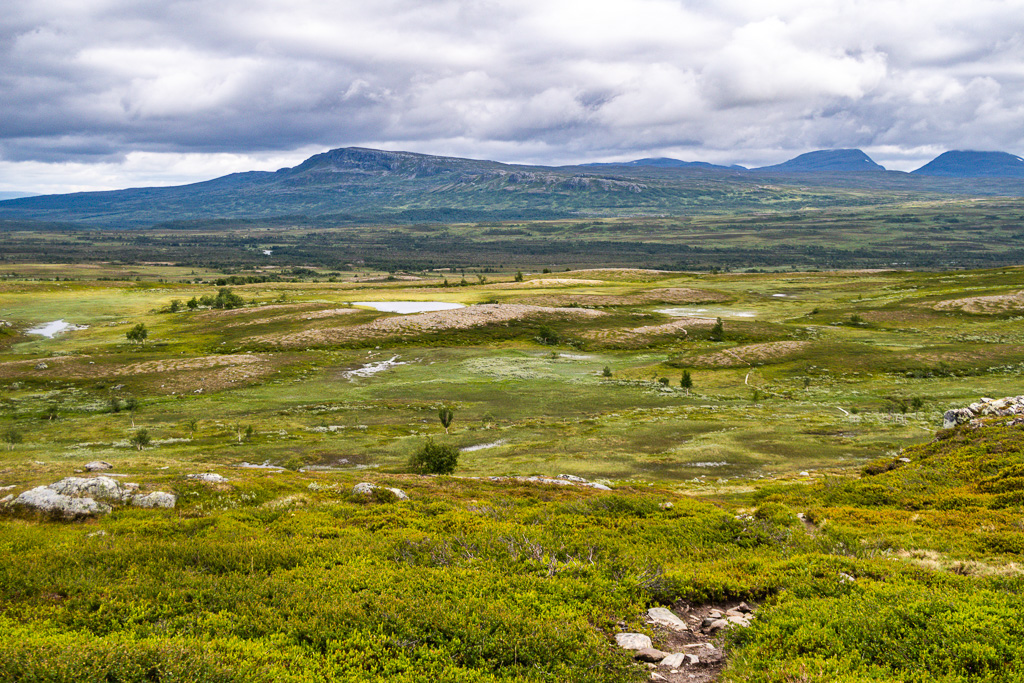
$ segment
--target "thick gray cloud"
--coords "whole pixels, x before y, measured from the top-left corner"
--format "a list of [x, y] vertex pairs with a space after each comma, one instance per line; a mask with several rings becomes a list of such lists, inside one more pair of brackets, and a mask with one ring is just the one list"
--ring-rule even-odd
[[523, 162], [564, 163], [657, 155], [750, 165], [770, 164], [818, 147], [861, 147], [887, 167], [909, 170], [947, 149], [993, 149], [1024, 153], [1024, 0], [715, 0], [637, 0], [603, 3], [590, 0], [221, 0], [7, 0], [0, 28], [0, 190], [46, 191], [185, 182], [232, 171], [294, 164], [314, 152], [336, 146], [361, 145]]

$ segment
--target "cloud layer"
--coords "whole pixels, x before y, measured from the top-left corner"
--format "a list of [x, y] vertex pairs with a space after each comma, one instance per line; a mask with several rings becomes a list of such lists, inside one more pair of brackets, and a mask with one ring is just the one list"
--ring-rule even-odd
[[185, 182], [226, 172], [294, 164], [314, 151], [355, 144], [516, 162], [567, 163], [659, 155], [747, 165], [771, 164], [819, 147], [861, 147], [886, 167], [910, 170], [947, 149], [992, 149], [1024, 153], [1024, 0], [715, 0], [634, 0], [609, 4], [583, 0], [334, 0], [221, 0], [8, 0], [0, 27], [0, 190], [57, 191]]

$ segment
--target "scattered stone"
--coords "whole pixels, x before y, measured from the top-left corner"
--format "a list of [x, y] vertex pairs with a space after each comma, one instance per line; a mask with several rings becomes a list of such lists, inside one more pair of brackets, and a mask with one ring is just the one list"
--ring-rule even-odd
[[104, 530], [100, 530], [87, 534], [87, 537], [98, 537], [107, 536], [108, 534], [109, 533]]
[[617, 633], [615, 637], [618, 646], [624, 649], [635, 650], [642, 650], [652, 648], [652, 642], [649, 636], [643, 634], [633, 633]]
[[372, 483], [366, 482], [362, 482], [355, 485], [352, 490], [352, 495], [363, 496], [368, 496], [372, 495], [373, 491], [380, 488], [384, 488], [394, 494], [398, 501], [410, 500], [408, 496], [402, 489], [387, 487], [380, 487]]
[[651, 647], [647, 647], [637, 651], [634, 655], [634, 659], [642, 662], [655, 663], [661, 662], [668, 655], [666, 653]]
[[135, 507], [150, 508], [162, 508], [173, 509], [176, 505], [177, 497], [173, 494], [165, 492], [156, 491], [148, 494], [134, 496], [131, 502]]
[[736, 606], [736, 610], [742, 613], [750, 613], [754, 611], [746, 602], [742, 602]]
[[738, 615], [732, 615], [727, 618], [727, 620], [730, 624], [746, 628], [750, 626], [750, 623], [748, 619], [742, 616]]
[[840, 572], [838, 576], [841, 583], [851, 583], [856, 581], [855, 577], [847, 573]]
[[713, 634], [721, 630], [728, 628], [729, 624], [728, 620], [720, 618], [713, 621], [706, 629], [709, 634]]
[[575, 475], [565, 474], [560, 474], [556, 476], [559, 479], [576, 483], [588, 483], [586, 479]]
[[663, 658], [660, 663], [663, 667], [674, 669], [678, 668], [688, 661], [686, 653], [672, 653]]
[[668, 609], [661, 607], [655, 607], [648, 610], [648, 617], [652, 622], [677, 631], [688, 631], [689, 627], [685, 622]]
[[[714, 648], [710, 648], [700, 654], [699, 658], [699, 663], [706, 664], [716, 664], [720, 662], [724, 659], [724, 654], [721, 650]], [[696, 655], [688, 655], [691, 657], [696, 657]]]
[[207, 483], [225, 483], [229, 481], [228, 479], [216, 473], [208, 472], [207, 473], [189, 474], [185, 478], [201, 481]]
[[48, 369], [48, 365], [44, 362], [40, 362], [35, 365], [35, 369], [38, 370], [44, 370]]
[[671, 502], [664, 502], [659, 504], [659, 508], [665, 510], [672, 509], [675, 505]]
[[14, 500], [15, 496], [13, 494], [9, 494], [0, 499], [0, 505], [5, 505], [9, 503]]
[[112, 464], [107, 461], [93, 461], [85, 464], [84, 469], [91, 472], [94, 471], [108, 470], [113, 468]]

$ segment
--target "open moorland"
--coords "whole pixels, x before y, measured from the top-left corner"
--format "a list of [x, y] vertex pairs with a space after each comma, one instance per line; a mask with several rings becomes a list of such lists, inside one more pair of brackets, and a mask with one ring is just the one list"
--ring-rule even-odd
[[[625, 681], [629, 680], [836, 681], [1012, 681], [1024, 671], [1017, 606], [1020, 590], [1022, 429], [1004, 417], [941, 431], [943, 413], [986, 397], [1017, 396], [1024, 368], [1024, 267], [956, 271], [686, 272], [635, 268], [381, 271], [339, 267], [220, 268], [164, 264], [51, 263], [11, 262], [0, 274], [0, 495], [6, 495], [0, 530], [0, 676], [7, 680]], [[119, 492], [172, 494], [173, 508], [118, 505], [60, 521], [12, 503], [32, 488], [96, 474], [108, 475]], [[621, 632], [645, 633], [663, 650], [697, 654], [698, 663], [647, 667], [614, 643]], [[416, 474], [409, 461], [428, 441], [460, 449], [452, 475]], [[647, 609], [668, 606], [688, 624], [677, 631], [647, 622]], [[459, 305], [445, 310], [399, 313], [374, 310], [385, 301]], [[707, 625], [743, 601], [755, 617], [732, 629]], [[352, 491], [360, 481], [379, 486], [365, 496]], [[437, 419], [442, 406], [453, 412], [447, 428]]]

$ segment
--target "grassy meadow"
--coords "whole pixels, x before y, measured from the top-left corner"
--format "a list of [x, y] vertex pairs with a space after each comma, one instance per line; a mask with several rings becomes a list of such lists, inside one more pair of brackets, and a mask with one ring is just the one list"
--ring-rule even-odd
[[[943, 412], [981, 398], [1024, 394], [1024, 267], [964, 271], [680, 272], [634, 269], [472, 273], [307, 269], [290, 277], [266, 278], [269, 271], [182, 267], [156, 262], [138, 265], [18, 263], [0, 274], [0, 496], [59, 480], [100, 459], [145, 489], [177, 493], [174, 511], [122, 509], [87, 522], [59, 523], [8, 510], [0, 516], [0, 676], [5, 680], [640, 681], [650, 674], [614, 645], [614, 632], [632, 629], [665, 638], [641, 619], [648, 606], [691, 608], [747, 601], [758, 608], [754, 626], [721, 637], [728, 654], [726, 681], [1014, 681], [1024, 674], [1018, 619], [1022, 510], [1013, 472], [1022, 465], [1020, 426], [939, 431]], [[429, 439], [462, 449], [453, 476], [413, 475], [408, 460]], [[379, 312], [361, 302], [445, 302], [468, 308], [408, 315]], [[612, 491], [526, 482], [513, 477], [575, 475], [612, 487]], [[410, 501], [352, 496], [351, 487], [362, 480], [403, 489]], [[79, 327], [47, 338], [28, 330], [58, 319]], [[227, 287], [239, 307], [202, 306]], [[185, 476], [218, 471], [229, 482], [208, 485]], [[448, 431], [437, 420], [442, 404], [455, 412]], [[143, 343], [129, 341], [127, 333], [141, 323], [148, 333]], [[130, 440], [142, 430], [151, 440], [140, 450]]]

